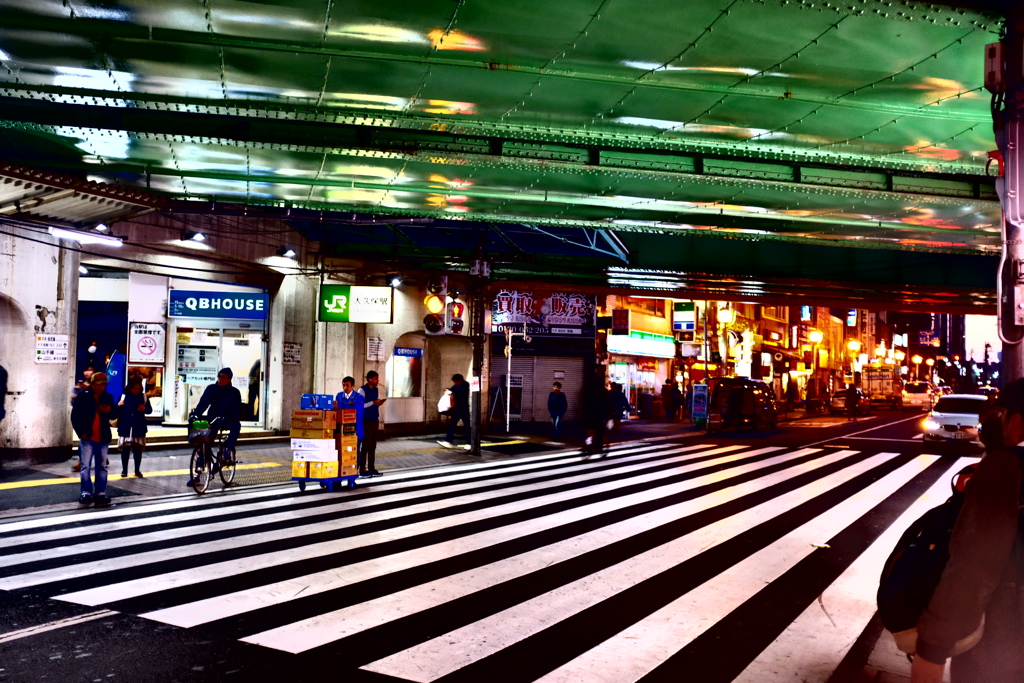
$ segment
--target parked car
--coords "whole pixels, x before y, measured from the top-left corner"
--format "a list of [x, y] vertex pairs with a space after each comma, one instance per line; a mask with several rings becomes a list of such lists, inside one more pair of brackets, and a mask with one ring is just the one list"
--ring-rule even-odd
[[[831, 415], [844, 414], [848, 414], [849, 410], [847, 404], [847, 395], [845, 389], [837, 392], [832, 396], [829, 407], [829, 411]], [[858, 387], [857, 392], [858, 397], [856, 406], [854, 407], [853, 414], [867, 415], [871, 413], [872, 403], [871, 398], [862, 390]]]
[[987, 409], [989, 402], [985, 395], [953, 394], [940, 397], [922, 423], [925, 441], [960, 442], [981, 445], [979, 434], [982, 413]]
[[710, 390], [707, 427], [709, 433], [721, 430], [728, 426], [738, 429], [747, 426], [754, 430], [764, 427], [775, 429], [778, 420], [775, 394], [769, 385], [762, 381], [739, 377], [730, 378], [713, 378], [709, 380]]
[[935, 391], [932, 385], [926, 381], [914, 381], [905, 383], [903, 390], [903, 395], [902, 404], [905, 409], [930, 409], [934, 401]]
[[990, 385], [985, 385], [977, 388], [977, 394], [987, 397], [991, 396], [994, 397], [998, 397], [999, 389]]

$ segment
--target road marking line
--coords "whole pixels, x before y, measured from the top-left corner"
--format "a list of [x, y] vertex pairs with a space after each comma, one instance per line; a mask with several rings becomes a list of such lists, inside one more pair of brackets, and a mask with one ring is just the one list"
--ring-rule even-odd
[[[921, 419], [921, 415], [916, 415], [911, 417], [863, 430], [849, 434], [842, 435], [838, 438], [850, 438], [854, 436], [898, 424], [912, 420]], [[829, 437], [829, 438], [815, 443], [807, 444], [807, 447], [817, 446], [830, 440], [837, 438], [837, 437]]]
[[851, 438], [854, 440], [869, 440], [891, 442], [896, 442], [917, 443], [912, 439], [881, 438], [879, 437], [856, 437], [858, 436], [851, 437], [847, 436], [846, 438]]
[[0, 634], [0, 644], [23, 638], [70, 626], [81, 624], [86, 622], [111, 616], [118, 614], [118, 612], [106, 609], [101, 610], [73, 617], [10, 632], [4, 634]]
[[[80, 483], [80, 477], [63, 477], [61, 478], [54, 478], [30, 480], [0, 484], [0, 490], [4, 490], [61, 484]], [[283, 463], [269, 462], [262, 463], [240, 464], [236, 466], [236, 470], [256, 469], [260, 468], [281, 467]], [[188, 469], [147, 472], [145, 477], [176, 476], [190, 474]], [[117, 481], [111, 478], [107, 481], [113, 484]]]

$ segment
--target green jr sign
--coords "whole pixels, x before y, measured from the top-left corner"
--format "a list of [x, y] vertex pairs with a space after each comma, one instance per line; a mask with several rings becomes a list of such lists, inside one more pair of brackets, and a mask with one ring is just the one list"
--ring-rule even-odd
[[318, 309], [318, 321], [327, 322], [371, 323], [391, 323], [393, 319], [393, 289], [388, 287], [351, 286], [345, 285], [321, 285]]

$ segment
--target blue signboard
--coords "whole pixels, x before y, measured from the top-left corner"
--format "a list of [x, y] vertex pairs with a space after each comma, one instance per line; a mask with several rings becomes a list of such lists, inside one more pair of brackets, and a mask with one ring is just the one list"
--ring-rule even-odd
[[268, 319], [269, 299], [267, 292], [235, 292], [197, 291], [172, 289], [168, 293], [168, 317], [206, 318], [253, 319]]
[[403, 347], [394, 347], [394, 355], [399, 357], [422, 358], [423, 354], [423, 349], [419, 348]]

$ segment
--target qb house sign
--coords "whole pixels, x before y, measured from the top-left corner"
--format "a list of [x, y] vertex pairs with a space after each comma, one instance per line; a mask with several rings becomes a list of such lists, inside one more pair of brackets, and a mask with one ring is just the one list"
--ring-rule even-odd
[[168, 317], [255, 319], [268, 319], [269, 298], [267, 293], [194, 291], [171, 289], [168, 295]]
[[318, 310], [318, 320], [322, 322], [377, 323], [393, 323], [393, 291], [391, 287], [353, 286], [345, 285], [321, 285]]

